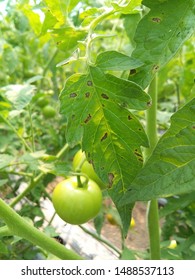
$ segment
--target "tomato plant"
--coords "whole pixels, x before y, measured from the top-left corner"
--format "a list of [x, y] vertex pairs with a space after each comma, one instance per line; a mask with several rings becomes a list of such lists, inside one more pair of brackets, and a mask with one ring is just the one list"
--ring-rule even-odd
[[85, 223], [96, 216], [101, 209], [102, 201], [102, 194], [97, 184], [91, 180], [85, 180], [87, 179], [81, 176], [79, 179], [82, 182], [78, 182], [78, 177], [74, 176], [67, 179], [59, 183], [55, 188], [52, 197], [53, 204], [55, 209], [57, 213], [62, 219], [68, 223], [73, 224], [81, 224]]
[[[62, 259], [81, 259], [79, 255], [55, 242], [44, 234], [47, 230], [44, 226], [46, 221], [40, 201], [51, 198], [47, 185], [56, 177], [69, 177], [78, 170], [100, 187], [102, 192], [98, 191], [99, 202], [91, 205], [85, 196], [88, 192], [86, 187], [76, 188], [77, 182], [73, 183], [71, 178], [67, 179], [73, 190], [67, 193], [61, 182], [59, 192], [55, 191], [53, 198], [56, 211], [63, 219], [72, 223], [80, 224], [92, 218], [97, 234], [90, 234], [102, 242], [101, 234], [107, 212], [105, 204], [107, 198], [111, 199], [121, 234], [121, 250], [114, 248], [120, 258], [170, 259], [195, 259], [195, 253], [193, 245], [195, 240], [194, 209], [195, 194], [194, 190], [195, 178], [193, 171], [195, 167], [195, 121], [194, 74], [191, 70], [195, 68], [193, 23], [195, 19], [193, 11], [194, 0], [185, 1], [181, 0], [153, 1], [149, 0], [101, 1], [70, 1], [54, 5], [51, 0], [46, 0], [38, 5], [29, 0], [12, 5], [10, 0], [5, 4], [0, 15], [0, 65], [2, 70], [0, 74], [0, 154], [0, 207], [0, 258], [20, 258], [21, 254], [17, 248], [24, 245], [25, 259], [36, 257], [30, 247], [29, 256], [27, 250], [28, 246], [36, 246], [37, 252], [40, 248]], [[149, 246], [142, 255], [126, 246], [130, 223], [135, 205], [139, 201], [147, 203], [146, 220], [149, 239]], [[63, 210], [64, 193], [73, 195], [72, 199], [85, 201], [81, 215], [75, 215], [70, 204]], [[170, 240], [175, 240], [177, 244], [173, 254], [169, 246]], [[159, 210], [159, 199], [166, 199], [166, 203]], [[13, 244], [16, 235], [21, 239], [15, 248]], [[103, 206], [99, 212], [101, 194], [103, 198]], [[28, 223], [22, 216], [30, 218], [33, 224]], [[162, 217], [164, 223], [158, 223]]]

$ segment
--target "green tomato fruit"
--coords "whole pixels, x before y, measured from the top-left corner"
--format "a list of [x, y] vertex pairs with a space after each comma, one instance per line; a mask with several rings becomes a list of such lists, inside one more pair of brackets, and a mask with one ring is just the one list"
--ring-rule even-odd
[[36, 102], [37, 106], [40, 106], [38, 107], [42, 108], [49, 104], [49, 99], [45, 96], [41, 96], [43, 97], [39, 97]]
[[45, 118], [50, 119], [48, 118], [52, 118], [56, 115], [56, 111], [51, 105], [47, 105], [43, 108], [42, 112]]
[[81, 167], [81, 173], [82, 173], [86, 174], [89, 178], [98, 184], [98, 185], [101, 189], [105, 189], [106, 187], [105, 185], [95, 172], [93, 166], [87, 160], [84, 152], [81, 151], [83, 150], [79, 150], [75, 155], [73, 159], [73, 168], [75, 172], [80, 165], [82, 161], [83, 163]]
[[57, 214], [59, 215], [61, 219], [68, 223], [72, 224], [77, 225], [85, 223], [96, 216], [101, 209], [102, 201], [102, 194], [100, 189], [96, 183], [89, 179], [88, 184], [84, 183], [87, 179], [82, 176], [80, 178], [83, 184], [82, 188], [78, 186], [77, 176], [72, 176], [59, 183], [55, 188], [53, 192], [52, 199], [53, 205], [55, 209]]

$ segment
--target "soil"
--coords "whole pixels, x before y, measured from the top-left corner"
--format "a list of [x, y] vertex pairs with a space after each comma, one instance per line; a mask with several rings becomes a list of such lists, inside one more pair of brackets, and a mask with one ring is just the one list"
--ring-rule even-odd
[[[146, 204], [142, 203], [143, 202], [138, 202], [135, 206], [133, 210], [132, 217], [134, 218], [135, 222], [135, 226], [132, 228], [130, 228], [129, 232], [125, 241], [125, 245], [130, 249], [137, 250], [144, 250], [149, 247], [148, 246], [148, 233], [146, 227]], [[102, 230], [102, 235], [117, 247], [121, 249], [121, 235], [120, 230], [118, 227], [107, 222], [105, 222], [105, 223]]]

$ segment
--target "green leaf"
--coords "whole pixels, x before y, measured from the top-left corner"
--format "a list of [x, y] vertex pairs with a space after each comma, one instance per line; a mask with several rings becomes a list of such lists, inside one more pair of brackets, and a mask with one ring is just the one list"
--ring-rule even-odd
[[[147, 108], [151, 98], [137, 85], [126, 80], [120, 79], [109, 74], [104, 74], [99, 68], [91, 67], [88, 75], [75, 75], [70, 77], [67, 81], [65, 87], [60, 96], [61, 102], [61, 113], [65, 115], [68, 121], [67, 130], [67, 141], [72, 147], [81, 141], [83, 150], [86, 151], [87, 157], [93, 164], [96, 172], [103, 181], [113, 189], [110, 193], [116, 205], [120, 197], [142, 166], [142, 161], [141, 146], [148, 146], [148, 141], [142, 126], [130, 110], [130, 109], [143, 110]], [[127, 223], [129, 228], [132, 205], [127, 207], [118, 208], [123, 222], [125, 221], [126, 227], [125, 232], [127, 232]]]
[[100, 53], [97, 58], [96, 62], [96, 66], [103, 70], [103, 71], [108, 70], [120, 71], [133, 69], [139, 67], [143, 65], [144, 64], [137, 59], [132, 58], [116, 51], [105, 51], [107, 52]]
[[66, 15], [67, 7], [67, 1], [59, 0], [55, 1], [51, 0], [45, 0], [44, 2], [46, 3], [51, 13], [57, 20], [58, 21], [62, 23], [65, 23], [66, 21], [66, 17], [67, 13]]
[[67, 27], [53, 29], [51, 33], [56, 43], [58, 48], [63, 51], [66, 52], [68, 51], [76, 48], [78, 44], [78, 41], [80, 41], [84, 40], [87, 34], [87, 32], [83, 30], [79, 30], [74, 28], [70, 26], [65, 26]]
[[2, 88], [1, 89], [3, 97], [4, 97], [12, 104], [15, 109], [20, 110], [26, 107], [30, 102], [32, 100], [35, 88], [35, 86], [31, 85], [21, 85], [18, 84], [14, 85], [9, 85]]
[[186, 39], [188, 39], [194, 30], [194, 26], [193, 22], [195, 21], [194, 6], [194, 0], [185, 1], [181, 0], [172, 0], [164, 1], [160, 0], [156, 1], [150, 0], [144, 0], [142, 3], [150, 9], [149, 13], [142, 18], [138, 25], [134, 39], [136, 43], [136, 47], [131, 56], [140, 60], [146, 65], [136, 69], [136, 73], [130, 75], [129, 79], [139, 84], [145, 89], [148, 85], [153, 78], [156, 72], [160, 70], [175, 54], [182, 45]]
[[195, 190], [195, 123], [195, 98], [182, 108], [173, 115], [171, 119], [171, 125], [167, 132], [160, 139], [153, 153], [145, 165], [134, 180], [130, 185], [121, 202], [121, 205], [139, 200], [150, 200], [159, 197], [163, 197], [190, 192]]
[[6, 167], [7, 166], [9, 166], [14, 159], [13, 157], [7, 154], [0, 154], [0, 169], [2, 169]]
[[45, 17], [43, 22], [41, 31], [41, 35], [45, 35], [46, 34], [48, 30], [50, 30], [54, 27], [57, 22], [57, 20], [52, 14], [50, 11], [46, 11], [45, 13]]

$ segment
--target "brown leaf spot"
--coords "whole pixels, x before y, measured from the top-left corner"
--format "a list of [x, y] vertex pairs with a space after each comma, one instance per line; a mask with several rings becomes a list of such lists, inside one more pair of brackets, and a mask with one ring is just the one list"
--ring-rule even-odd
[[133, 119], [129, 114], [128, 116], [128, 120], [132, 120]]
[[77, 94], [73, 92], [72, 94], [71, 92], [70, 96], [69, 94], [70, 98], [74, 98], [77, 97]]
[[108, 99], [110, 98], [104, 93], [101, 94], [102, 98], [109, 100]]
[[108, 133], [106, 132], [101, 139], [101, 142], [105, 140], [106, 140], [106, 139], [108, 135]]
[[91, 119], [92, 117], [89, 113], [87, 117], [84, 121], [86, 123], [88, 123]]
[[154, 17], [153, 19], [152, 17], [152, 21], [156, 23], [160, 23], [161, 21], [162, 20], [158, 17]]
[[156, 72], [159, 68], [159, 65], [153, 65], [152, 71]]
[[137, 74], [136, 73], [136, 69], [131, 69], [129, 73], [131, 75]]
[[86, 98], [89, 98], [90, 96], [90, 92], [86, 92], [85, 95]]
[[110, 189], [112, 187], [114, 179], [114, 174], [112, 173], [108, 173], [109, 187]]
[[194, 126], [193, 124], [192, 129], [195, 129], [195, 125]]
[[92, 81], [88, 80], [90, 81], [87, 81], [87, 85], [89, 86], [93, 86], [93, 85]]

